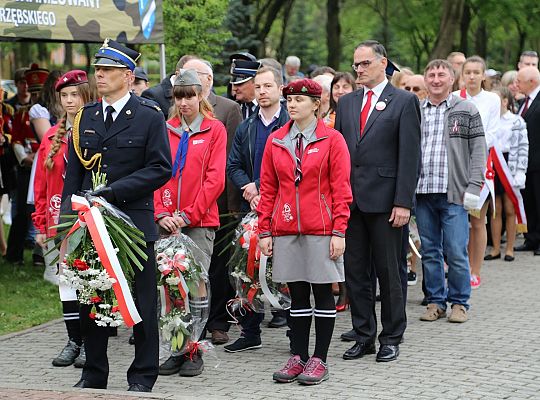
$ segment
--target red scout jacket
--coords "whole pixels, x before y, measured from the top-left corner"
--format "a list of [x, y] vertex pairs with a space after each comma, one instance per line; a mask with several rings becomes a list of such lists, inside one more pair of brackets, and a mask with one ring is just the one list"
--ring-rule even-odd
[[[220, 121], [204, 118], [199, 132], [193, 133], [189, 140], [188, 149], [180, 187], [178, 175], [172, 178], [161, 188], [154, 192], [155, 221], [165, 216], [171, 216], [177, 209], [189, 227], [219, 227], [219, 214], [217, 204], [217, 200], [223, 191], [225, 186], [226, 147], [227, 139], [227, 133], [224, 126]], [[172, 160], [175, 160], [176, 154], [180, 141], [181, 135], [170, 129], [168, 129]], [[181, 120], [176, 117], [167, 122], [175, 128], [181, 126]], [[180, 196], [180, 204], [177, 203]]]
[[51, 170], [47, 169], [44, 165], [45, 160], [49, 153], [52, 143], [53, 138], [59, 128], [59, 123], [49, 129], [46, 133], [40, 145], [36, 167], [34, 185], [34, 193], [35, 211], [32, 215], [33, 222], [37, 230], [41, 233], [45, 234], [49, 237], [54, 236], [55, 231], [47, 229], [50, 227], [59, 224], [59, 214], [64, 180], [62, 176], [66, 167], [64, 159], [64, 155], [67, 151], [67, 139], [63, 138], [61, 142], [61, 147], [53, 158], [54, 164]]
[[352, 201], [352, 195], [350, 183], [350, 158], [346, 143], [342, 135], [336, 130], [326, 127], [322, 120], [318, 120], [315, 132], [316, 139], [305, 147], [301, 164], [303, 176], [297, 188], [295, 184], [295, 159], [283, 141], [292, 126], [292, 121], [270, 135], [264, 152], [261, 170], [260, 190], [261, 198], [258, 207], [260, 237], [304, 234], [309, 235], [333, 235], [344, 237], [350, 212], [349, 205]]

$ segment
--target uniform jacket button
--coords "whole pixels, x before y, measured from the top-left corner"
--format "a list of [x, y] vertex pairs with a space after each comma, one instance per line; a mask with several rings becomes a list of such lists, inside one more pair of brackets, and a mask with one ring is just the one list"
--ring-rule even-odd
[[107, 164], [103, 164], [102, 167], [104, 169], [108, 168], [108, 165]]
[[103, 151], [107, 151], [108, 149], [105, 145], [103, 148]]
[[132, 140], [128, 140], [128, 144], [132, 144]]

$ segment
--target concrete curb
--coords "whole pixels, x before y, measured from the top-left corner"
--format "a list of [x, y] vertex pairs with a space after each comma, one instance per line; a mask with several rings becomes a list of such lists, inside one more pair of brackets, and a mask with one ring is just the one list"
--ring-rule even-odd
[[19, 336], [22, 336], [48, 327], [59, 323], [63, 322], [63, 318], [58, 318], [39, 325], [34, 326], [20, 331], [10, 333], [0, 336], [0, 342]]

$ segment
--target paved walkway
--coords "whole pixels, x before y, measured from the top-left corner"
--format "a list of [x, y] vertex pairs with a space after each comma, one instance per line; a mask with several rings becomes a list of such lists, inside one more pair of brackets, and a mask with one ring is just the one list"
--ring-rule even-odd
[[[331, 379], [317, 387], [302, 387], [297, 384], [274, 384], [270, 374], [288, 358], [288, 345], [283, 329], [263, 329], [263, 349], [237, 354], [226, 354], [221, 347], [215, 351], [220, 360], [218, 367], [208, 356], [205, 373], [197, 378], [159, 377], [153, 393], [140, 397], [171, 399], [285, 399], [289, 398], [348, 399], [540, 399], [540, 258], [530, 254], [519, 254], [515, 262], [494, 261], [484, 264], [482, 287], [473, 293], [470, 321], [464, 324], [450, 324], [445, 319], [430, 323], [418, 320], [422, 312], [420, 283], [410, 289], [408, 304], [409, 323], [399, 361], [390, 363], [376, 363], [374, 355], [353, 361], [344, 361], [340, 356], [351, 344], [339, 341], [339, 334], [351, 327], [349, 312], [339, 314], [329, 357]], [[128, 331], [120, 328], [118, 337], [110, 339], [109, 354], [111, 369], [108, 391], [74, 390], [70, 387], [80, 378], [80, 371], [72, 367], [56, 368], [49, 363], [65, 343], [64, 323], [54, 322], [21, 333], [0, 337], [0, 399], [134, 399], [127, 391], [125, 374], [133, 354], [133, 347], [127, 344]], [[232, 335], [235, 339], [238, 331], [233, 326]]]

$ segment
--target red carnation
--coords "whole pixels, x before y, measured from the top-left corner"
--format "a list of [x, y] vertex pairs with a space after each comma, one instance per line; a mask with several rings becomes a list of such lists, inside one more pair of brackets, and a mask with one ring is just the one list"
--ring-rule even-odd
[[175, 298], [174, 303], [175, 308], [179, 309], [183, 309], [184, 307], [184, 303], [183, 299], [179, 298]]
[[114, 313], [118, 312], [119, 310], [118, 306], [114, 306], [113, 308], [112, 306], [111, 312]]
[[84, 271], [89, 269], [89, 267], [85, 261], [79, 259], [75, 259], [77, 260], [74, 260], [73, 265], [76, 269], [80, 271]]
[[89, 314], [89, 318], [93, 320], [97, 319], [96, 318], [96, 313], [92, 312], [90, 313]]
[[94, 304], [102, 302], [102, 300], [99, 296], [95, 296], [90, 299], [93, 304], [94, 302]]

